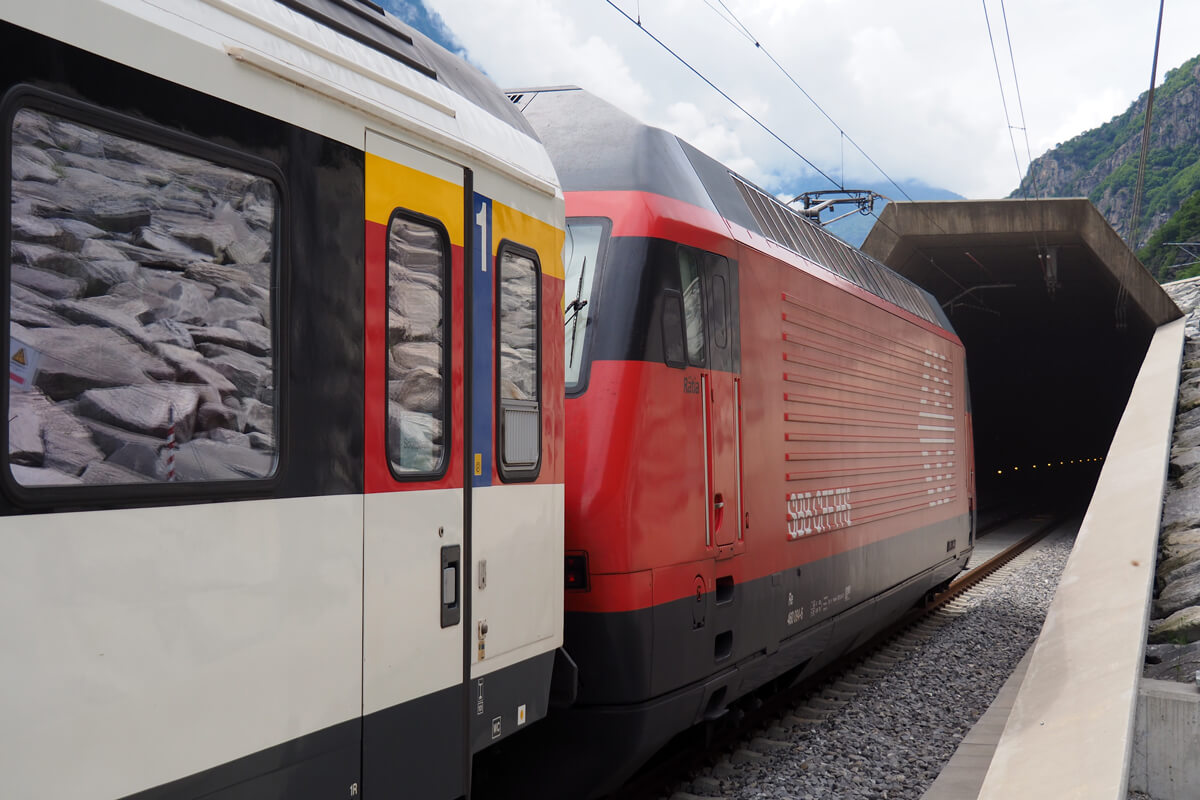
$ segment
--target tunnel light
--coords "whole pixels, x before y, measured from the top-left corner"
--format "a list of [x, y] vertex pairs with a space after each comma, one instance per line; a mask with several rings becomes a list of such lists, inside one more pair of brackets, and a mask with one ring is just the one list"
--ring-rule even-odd
[[998, 469], [997, 472], [998, 475], [1003, 473], [1003, 470]]
[[1014, 466], [1013, 469], [1014, 471], [1018, 471], [1019, 469], [1019, 467]]
[[1052, 465], [1051, 463], [1047, 463], [1046, 465], [1047, 467], [1051, 467]]
[[1036, 469], [1038, 465], [1034, 464], [1032, 466], [1033, 469]]

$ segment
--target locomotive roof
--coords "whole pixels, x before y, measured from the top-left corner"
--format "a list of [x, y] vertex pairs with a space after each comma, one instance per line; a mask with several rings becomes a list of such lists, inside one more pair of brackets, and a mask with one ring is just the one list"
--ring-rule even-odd
[[920, 287], [800, 215], [757, 186], [671, 133], [645, 124], [598, 97], [576, 87], [555, 87], [508, 91], [509, 97], [523, 112], [549, 152], [564, 191], [643, 191], [670, 197], [709, 210], [800, 255], [864, 289], [942, 328], [953, 330], [941, 307]]
[[459, 95], [525, 134], [536, 136], [527, 121], [504, 97], [490, 79], [463, 59], [449, 52], [419, 31], [401, 21], [370, 0], [276, 0], [276, 2], [389, 57], [420, 73], [441, 83]]

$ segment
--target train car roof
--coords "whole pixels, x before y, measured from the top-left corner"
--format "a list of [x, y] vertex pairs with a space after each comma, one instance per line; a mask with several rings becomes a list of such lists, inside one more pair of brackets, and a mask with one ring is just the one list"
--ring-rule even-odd
[[490, 79], [462, 58], [449, 52], [431, 39], [387, 12], [371, 0], [275, 0], [281, 4], [375, 50], [440, 83], [523, 133], [536, 136], [528, 121], [508, 102]]
[[646, 124], [585, 90], [569, 86], [508, 90], [509, 98], [519, 107], [546, 146], [565, 191], [642, 191], [662, 195], [713, 211], [733, 223], [770, 240], [874, 294], [948, 331], [953, 327], [936, 301], [925, 290], [803, 217], [760, 188], [673, 134]]

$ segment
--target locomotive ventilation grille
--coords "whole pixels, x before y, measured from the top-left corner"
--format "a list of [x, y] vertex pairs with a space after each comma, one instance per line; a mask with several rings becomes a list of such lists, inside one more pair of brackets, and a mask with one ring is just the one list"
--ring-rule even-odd
[[764, 236], [866, 290], [936, 325], [941, 324], [924, 294], [912, 283], [865, 254], [834, 236], [734, 173], [730, 173]]

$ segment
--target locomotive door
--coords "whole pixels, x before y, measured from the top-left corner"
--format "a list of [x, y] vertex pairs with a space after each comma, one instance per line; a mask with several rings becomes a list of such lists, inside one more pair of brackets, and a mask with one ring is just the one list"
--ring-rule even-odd
[[400, 789], [408, 796], [455, 799], [467, 793], [466, 643], [463, 623], [470, 611], [463, 595], [471, 540], [463, 515], [469, 489], [465, 484], [463, 366], [464, 330], [468, 336], [472, 323], [463, 312], [463, 271], [466, 205], [471, 175], [462, 166], [369, 130], [365, 142], [365, 378], [362, 696], [362, 789], [372, 796]]
[[741, 524], [740, 414], [738, 408], [740, 385], [738, 375], [737, 298], [729, 262], [725, 257], [703, 252], [700, 264], [703, 276], [708, 369], [701, 377], [706, 461], [707, 514], [706, 541], [720, 550], [731, 551], [734, 543], [740, 538]]

